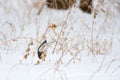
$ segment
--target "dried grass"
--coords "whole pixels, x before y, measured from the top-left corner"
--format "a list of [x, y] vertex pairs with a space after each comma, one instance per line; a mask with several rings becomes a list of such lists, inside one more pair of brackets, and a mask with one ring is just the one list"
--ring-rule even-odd
[[[36, 20], [36, 34], [35, 38], [31, 37], [25, 37], [27, 36], [20, 37], [20, 36], [13, 38], [12, 36], [11, 39], [7, 39], [7, 38], [6, 34], [5, 34], [0, 31], [0, 34], [3, 39], [1, 40], [4, 40], [0, 42], [0, 46], [3, 46], [8, 47], [9, 45], [2, 45], [10, 43], [10, 45], [11, 45], [15, 43], [19, 43], [20, 40], [25, 40], [22, 42], [26, 44], [26, 46], [23, 46], [25, 49], [24, 53], [23, 58], [27, 60], [28, 56], [32, 55], [32, 57], [35, 57], [36, 54], [37, 48], [42, 41], [48, 38], [49, 38], [49, 41], [46, 46], [47, 48], [45, 49], [49, 50], [50, 48], [50, 51], [48, 51], [42, 56], [46, 56], [43, 59], [42, 61], [45, 61], [45, 58], [50, 58], [48, 57], [50, 56], [46, 57], [48, 55], [46, 54], [59, 55], [60, 55], [58, 59], [57, 59], [52, 67], [53, 68], [51, 68], [44, 72], [46, 73], [50, 71], [50, 70], [54, 70], [54, 76], [55, 78], [55, 74], [59, 74], [59, 76], [60, 80], [67, 80], [66, 73], [60, 69], [61, 65], [68, 66], [71, 62], [71, 64], [75, 62], [75, 60], [81, 61], [82, 54], [87, 54], [83, 52], [86, 51], [88, 55], [92, 55], [95, 57], [99, 55], [103, 55], [103, 59], [97, 71], [97, 72], [100, 71], [103, 65], [107, 54], [112, 50], [113, 42], [113, 37], [106, 36], [105, 37], [103, 33], [107, 33], [107, 31], [109, 32], [113, 26], [108, 26], [110, 25], [108, 20], [111, 13], [107, 12], [107, 9], [101, 8], [102, 4], [103, 6], [104, 4], [103, 0], [99, 0], [96, 7], [94, 9], [92, 26], [88, 27], [90, 26], [86, 24], [85, 23], [86, 30], [90, 31], [90, 38], [86, 38], [87, 36], [83, 30], [83, 35], [82, 33], [72, 36], [70, 34], [74, 35], [74, 30], [72, 29], [76, 26], [69, 27], [68, 25], [69, 25], [67, 21], [69, 20], [72, 13], [72, 9], [75, 7], [70, 8], [65, 19], [62, 23], [58, 24], [52, 23], [48, 23], [47, 27], [44, 33], [40, 36], [41, 35], [40, 30], [41, 26], [39, 25], [39, 21]], [[103, 24], [97, 27], [96, 26], [96, 21], [99, 17], [99, 13], [100, 15], [102, 13], [108, 16], [104, 19], [104, 20]], [[41, 10], [42, 12], [43, 6], [46, 4], [42, 4], [42, 8], [38, 5], [42, 3], [35, 2], [32, 7], [29, 7], [28, 10], [32, 10], [33, 7], [37, 8], [38, 12], [37, 14], [40, 14]], [[4, 24], [9, 24], [10, 26], [11, 32], [17, 32], [16, 26], [14, 24], [7, 22]], [[70, 58], [64, 62], [64, 57], [67, 57], [65, 56], [70, 56]], [[111, 61], [107, 69], [108, 70], [110, 66], [114, 61]], [[114, 72], [120, 68], [120, 65], [118, 65]], [[36, 63], [37, 65], [40, 64], [41, 61], [38, 60]], [[79, 39], [82, 41], [76, 42], [76, 39], [79, 40]], [[34, 47], [36, 50], [32, 50], [31, 47]], [[31, 11], [27, 11], [30, 12], [27, 14], [31, 15]], [[95, 75], [96, 71], [92, 76], [91, 79]], [[115, 31], [111, 32], [114, 36], [114, 32]], [[85, 24], [84, 23], [81, 22], [81, 24]], [[0, 60], [1, 58], [1, 53], [0, 55]], [[28, 4], [26, 1], [25, 4]], [[49, 61], [52, 61], [52, 59], [50, 57], [51, 60]], [[27, 15], [26, 13], [25, 15]], [[32, 43], [31, 41], [32, 39]], [[1, 59], [0, 61], [2, 61]], [[59, 29], [61, 30], [58, 30]], [[70, 31], [67, 31], [68, 30]], [[12, 42], [14, 43], [11, 43]]]

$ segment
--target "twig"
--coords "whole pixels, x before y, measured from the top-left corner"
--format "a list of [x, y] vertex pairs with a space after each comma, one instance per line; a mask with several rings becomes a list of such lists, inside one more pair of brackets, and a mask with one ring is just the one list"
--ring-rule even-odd
[[110, 67], [112, 63], [116, 61], [116, 59], [113, 59], [109, 64], [105, 72], [107, 72]]
[[120, 68], [120, 64], [113, 72], [113, 73], [119, 69]]
[[64, 23], [61, 30], [59, 35], [58, 36], [55, 46], [53, 50], [53, 54], [54, 54], [58, 41], [61, 35], [65, 25], [68, 18], [70, 14], [71, 10], [71, 8], [68, 13]]
[[1, 52], [0, 54], [0, 61], [2, 64]]
[[99, 72], [102, 67], [106, 57], [106, 54], [105, 54], [101, 63], [99, 68], [91, 75], [90, 80], [92, 80], [92, 79], [97, 72]]
[[65, 66], [69, 65], [72, 60], [75, 59], [75, 58], [80, 52], [81, 51], [77, 52], [74, 56], [74, 58], [73, 56]]
[[16, 37], [2, 42], [1, 41], [0, 45], [7, 43], [11, 41], [13, 41], [19, 39], [32, 39], [39, 43], [41, 42], [39, 41], [38, 40], [31, 37]]
[[100, 68], [99, 66], [98, 70], [99, 72], [102, 67], [105, 60], [106, 56], [107, 53], [106, 52], [101, 63]]
[[48, 3], [44, 2], [43, 1], [42, 5], [39, 10], [37, 14], [38, 16], [40, 14], [45, 4], [46, 5]]

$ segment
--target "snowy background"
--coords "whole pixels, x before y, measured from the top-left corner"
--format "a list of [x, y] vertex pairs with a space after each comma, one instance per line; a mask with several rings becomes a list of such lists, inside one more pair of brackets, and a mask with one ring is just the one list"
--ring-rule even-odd
[[[90, 14], [83, 12], [79, 9], [79, 0], [75, 0], [77, 1], [72, 7], [67, 10], [60, 10], [50, 9], [44, 4], [46, 0], [0, 0], [0, 80], [120, 80], [120, 23], [120, 0], [93, 0], [94, 11]], [[36, 64], [38, 60], [37, 53], [37, 48], [44, 40], [48, 40], [45, 49], [47, 50], [46, 54], [47, 54], [45, 61], [40, 60], [40, 64]], [[37, 13], [41, 8], [40, 14]], [[42, 8], [43, 5], [43, 10]]]

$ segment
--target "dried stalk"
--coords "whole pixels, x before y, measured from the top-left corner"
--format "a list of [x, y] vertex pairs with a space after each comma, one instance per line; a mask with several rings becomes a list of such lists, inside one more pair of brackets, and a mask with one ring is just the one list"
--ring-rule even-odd
[[11, 41], [16, 41], [18, 39], [30, 39], [34, 40], [39, 43], [41, 42], [39, 41], [38, 40], [31, 37], [14, 37], [16, 38], [12, 38], [12, 39], [1, 42], [0, 45], [7, 43]]
[[54, 54], [57, 44], [62, 33], [65, 26], [67, 20], [70, 14], [71, 10], [71, 8], [68, 13], [64, 23], [58, 36], [55, 46], [53, 50], [53, 54]]

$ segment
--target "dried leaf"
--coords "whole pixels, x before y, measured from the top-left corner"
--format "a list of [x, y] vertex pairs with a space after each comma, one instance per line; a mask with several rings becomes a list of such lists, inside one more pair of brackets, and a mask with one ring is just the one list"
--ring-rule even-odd
[[101, 10], [104, 14], [106, 11], [105, 10], [101, 8]]
[[18, 41], [15, 39], [13, 39], [13, 41]]
[[94, 14], [94, 18], [96, 18], [97, 14], [97, 10], [95, 10]]
[[34, 7], [39, 9], [41, 4], [38, 0], [37, 2], [33, 3], [33, 5]]
[[30, 52], [30, 49], [29, 46], [26, 50], [26, 52]]
[[42, 39], [45, 39], [46, 38], [46, 34], [43, 34], [42, 37]]
[[51, 24], [53, 25], [49, 25], [48, 27], [54, 30], [58, 27], [57, 26], [56, 24]]
[[35, 65], [38, 65], [40, 63], [39, 59]]
[[28, 54], [25, 54], [24, 57], [24, 59], [27, 59], [28, 58]]

